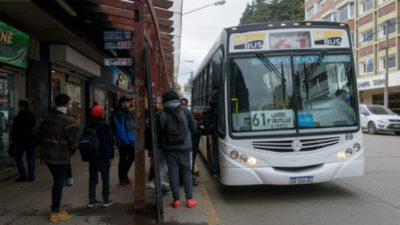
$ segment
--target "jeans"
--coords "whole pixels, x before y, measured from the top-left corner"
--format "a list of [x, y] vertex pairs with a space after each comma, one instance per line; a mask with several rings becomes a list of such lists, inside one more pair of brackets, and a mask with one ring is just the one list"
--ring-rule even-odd
[[66, 179], [68, 169], [68, 165], [60, 165], [46, 163], [53, 177], [53, 181], [52, 196], [52, 203], [51, 208], [52, 212], [59, 212], [60, 202], [61, 202], [62, 192], [64, 184], [65, 179]]
[[27, 178], [26, 172], [23, 160], [24, 151], [26, 154], [28, 165], [28, 172], [30, 181], [35, 179], [35, 168], [34, 149], [31, 149], [21, 145], [17, 145], [15, 146], [16, 150], [16, 156], [15, 158], [18, 171], [21, 177], [25, 179]]
[[174, 200], [179, 200], [179, 175], [181, 171], [183, 177], [183, 181], [185, 190], [185, 195], [186, 199], [192, 199], [193, 182], [192, 169], [192, 150], [188, 151], [180, 152], [169, 151], [165, 151], [165, 156], [168, 168], [169, 168], [169, 177], [170, 185], [172, 192]]
[[119, 149], [119, 157], [118, 173], [120, 182], [125, 181], [128, 177], [128, 172], [134, 161], [135, 157], [135, 151], [134, 147], [130, 146], [121, 146]]
[[97, 160], [93, 160], [89, 161], [89, 201], [91, 200], [95, 200], [96, 198], [96, 187], [98, 183], [98, 172], [100, 172], [103, 184], [102, 191], [103, 202], [107, 202], [109, 200], [110, 184], [110, 164], [108, 160], [102, 159], [95, 159]]

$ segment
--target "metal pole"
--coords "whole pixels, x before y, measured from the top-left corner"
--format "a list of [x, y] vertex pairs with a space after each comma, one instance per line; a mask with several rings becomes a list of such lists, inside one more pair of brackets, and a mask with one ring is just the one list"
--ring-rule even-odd
[[385, 67], [386, 69], [385, 74], [385, 78], [384, 95], [384, 105], [387, 109], [388, 107], [388, 77], [389, 73], [388, 62], [389, 58], [388, 54], [389, 44], [388, 40], [389, 35], [388, 30], [389, 32], [389, 20], [387, 20], [386, 23], [385, 30], [386, 36], [386, 40], [385, 57]]

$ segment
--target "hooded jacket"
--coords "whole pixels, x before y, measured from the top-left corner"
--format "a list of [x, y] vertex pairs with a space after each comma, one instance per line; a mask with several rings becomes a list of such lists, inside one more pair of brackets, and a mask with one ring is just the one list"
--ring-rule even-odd
[[[158, 129], [157, 128], [158, 133], [158, 137], [160, 137], [159, 141], [162, 149], [166, 151], [191, 151], [192, 147], [192, 133], [196, 132], [196, 128], [194, 119], [191, 112], [186, 108], [180, 106], [179, 100], [174, 100], [163, 103], [164, 107], [164, 110], [160, 112], [157, 123]], [[187, 132], [186, 141], [182, 144], [171, 144], [167, 142], [166, 131], [165, 131], [167, 119], [167, 113], [173, 113], [177, 111], [181, 107], [180, 115], [185, 125]]]
[[132, 111], [127, 110], [122, 108], [118, 110], [113, 114], [112, 119], [112, 126], [113, 132], [115, 136], [118, 147], [125, 146], [129, 146], [134, 147], [135, 139], [135, 138], [134, 115]]

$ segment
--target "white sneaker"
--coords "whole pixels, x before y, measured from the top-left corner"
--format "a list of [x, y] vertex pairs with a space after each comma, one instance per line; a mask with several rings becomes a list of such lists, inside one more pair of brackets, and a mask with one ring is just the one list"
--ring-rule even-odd
[[150, 182], [146, 183], [146, 184], [145, 188], [148, 189], [155, 189], [155, 185], [154, 182]]
[[169, 182], [164, 182], [162, 183], [165, 187], [170, 188], [170, 186]]

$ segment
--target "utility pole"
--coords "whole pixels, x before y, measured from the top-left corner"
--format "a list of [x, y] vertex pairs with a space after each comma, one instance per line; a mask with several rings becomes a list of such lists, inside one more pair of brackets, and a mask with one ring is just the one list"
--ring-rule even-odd
[[386, 22], [385, 30], [386, 36], [386, 40], [385, 57], [385, 67], [386, 69], [385, 74], [385, 78], [384, 95], [384, 105], [387, 109], [388, 107], [388, 82], [389, 70], [388, 66], [389, 54], [388, 56], [389, 42], [389, 23], [390, 23], [388, 19]]

